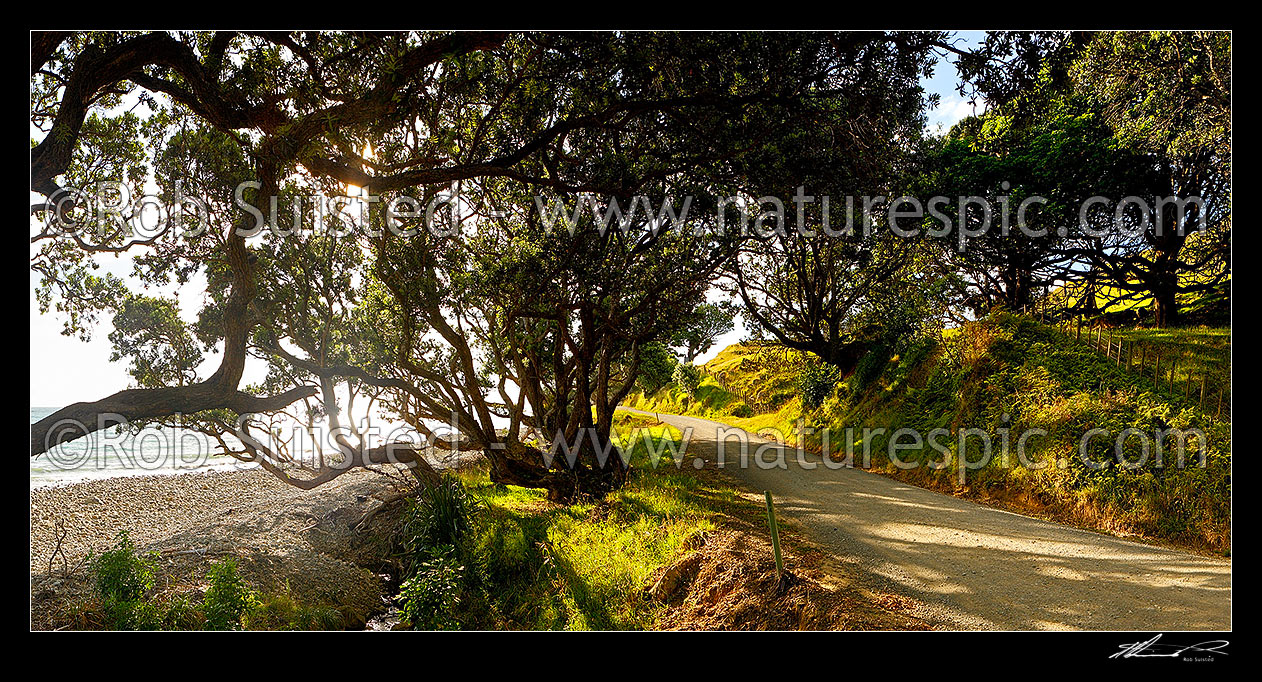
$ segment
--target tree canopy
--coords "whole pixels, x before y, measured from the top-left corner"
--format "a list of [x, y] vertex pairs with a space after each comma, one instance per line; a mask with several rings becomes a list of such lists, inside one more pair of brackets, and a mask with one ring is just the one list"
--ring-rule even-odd
[[[496, 481], [546, 488], [557, 498], [616, 487], [627, 475], [613, 445], [613, 411], [634, 387], [661, 386], [674, 373], [673, 346], [688, 365], [731, 329], [737, 309], [751, 330], [849, 371], [873, 345], [888, 346], [947, 314], [1034, 303], [1049, 291], [1104, 279], [1119, 297], [1152, 297], [1160, 325], [1176, 320], [1178, 296], [1218, 290], [1230, 275], [1230, 35], [1203, 33], [993, 33], [976, 49], [961, 49], [943, 32], [753, 33], [249, 32], [40, 32], [32, 36], [31, 155], [32, 266], [40, 310], [57, 312], [66, 332], [87, 339], [102, 320], [112, 320], [112, 360], [127, 363], [133, 385], [105, 398], [67, 406], [32, 426], [32, 456], [106, 426], [103, 418], [190, 424], [216, 438], [224, 450], [304, 488], [322, 484], [357, 466], [399, 460], [426, 477], [425, 447], [482, 451]], [[900, 234], [883, 206], [909, 193], [1046, 201], [1030, 214], [1044, 237], [990, 234], [966, 241]], [[945, 54], [956, 58], [966, 91], [988, 107], [939, 138], [926, 132], [924, 79]], [[310, 426], [326, 417], [341, 460], [305, 474], [294, 468], [286, 444], [270, 437], [279, 418]], [[376, 443], [348, 417], [357, 398], [382, 407], [426, 437], [429, 443]], [[1193, 208], [1158, 203], [1080, 222], [1079, 205], [1098, 194], [1202, 197]], [[100, 255], [128, 255], [132, 277], [99, 274]], [[259, 385], [242, 385], [248, 358], [267, 367]], [[181, 285], [205, 280], [202, 301], [178, 297]], [[958, 203], [941, 208], [962, 226], [977, 219]], [[715, 286], [732, 297], [724, 306], [706, 302]], [[876, 206], [845, 200], [877, 196]]]

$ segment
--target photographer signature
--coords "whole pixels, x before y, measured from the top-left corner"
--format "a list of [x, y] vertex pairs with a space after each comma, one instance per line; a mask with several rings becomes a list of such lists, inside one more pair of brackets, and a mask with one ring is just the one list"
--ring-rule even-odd
[[1223, 649], [1230, 643], [1226, 640], [1212, 640], [1190, 645], [1184, 645], [1162, 644], [1158, 643], [1163, 635], [1159, 634], [1146, 641], [1119, 645], [1120, 650], [1111, 655], [1109, 659], [1124, 658], [1177, 658], [1189, 652], [1194, 653], [1219, 654], [1228, 655]]

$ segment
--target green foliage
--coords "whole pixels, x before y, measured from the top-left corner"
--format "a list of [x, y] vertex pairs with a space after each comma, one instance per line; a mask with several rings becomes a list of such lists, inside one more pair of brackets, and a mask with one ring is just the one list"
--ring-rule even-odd
[[167, 604], [161, 627], [154, 629], [171, 630], [197, 630], [203, 627], [205, 620], [204, 615], [192, 601], [187, 596], [181, 595], [173, 598]]
[[419, 563], [429, 560], [433, 549], [439, 547], [462, 547], [471, 526], [471, 520], [478, 504], [458, 478], [445, 473], [436, 484], [422, 488], [415, 499], [408, 503], [400, 536], [405, 573], [410, 574]]
[[422, 630], [437, 630], [458, 629], [460, 624], [454, 617], [454, 612], [459, 603], [464, 584], [465, 566], [459, 561], [457, 549], [450, 545], [442, 545], [425, 550], [425, 558], [417, 563], [411, 576], [402, 583], [399, 596], [401, 617], [414, 628]]
[[150, 597], [154, 587], [157, 553], [138, 553], [126, 530], [118, 534], [115, 545], [91, 561], [96, 593], [108, 627], [118, 630], [194, 629], [200, 626], [201, 620], [198, 610], [184, 597], [176, 598], [164, 605]]
[[825, 362], [812, 362], [804, 365], [798, 374], [797, 383], [798, 393], [802, 405], [807, 409], [814, 409], [820, 406], [831, 393], [841, 378], [841, 370]]
[[673, 374], [673, 381], [686, 393], [693, 398], [697, 397], [697, 391], [702, 381], [702, 374], [700, 368], [690, 363], [680, 363], [675, 368]]
[[629, 439], [640, 429], [649, 429], [652, 445], [647, 446], [637, 437], [631, 451], [634, 475], [625, 487], [602, 498], [566, 505], [548, 503], [542, 491], [491, 483], [484, 471], [468, 471], [459, 475], [467, 491], [479, 501], [461, 547], [440, 546], [424, 550], [397, 598], [404, 617], [416, 629], [637, 629], [651, 627], [660, 607], [643, 596], [655, 571], [677, 559], [686, 548], [689, 538], [712, 527], [710, 518], [716, 506], [743, 503], [732, 491], [711, 488], [666, 458], [661, 466], [649, 466], [649, 447], [665, 447], [664, 439], [679, 440], [678, 431], [645, 427], [646, 418], [620, 413], [615, 418], [615, 429]]
[[736, 310], [728, 303], [718, 304], [705, 303], [698, 306], [694, 312], [681, 324], [677, 326], [672, 338], [672, 345], [683, 348], [684, 352], [683, 362], [691, 364], [700, 355], [706, 352], [714, 343], [717, 338], [733, 330], [734, 326], [733, 316]]
[[97, 595], [109, 627], [119, 630], [159, 630], [165, 617], [158, 607], [146, 599], [154, 584], [156, 553], [139, 554], [125, 529], [118, 534], [115, 545], [91, 561]]
[[[1196, 403], [1153, 390], [1151, 377], [1129, 372], [1066, 334], [1022, 316], [998, 312], [988, 318], [948, 330], [940, 338], [915, 340], [896, 355], [884, 347], [873, 348], [859, 363], [846, 391], [835, 391], [814, 411], [795, 400], [737, 422], [729, 412], [694, 406], [691, 413], [754, 430], [769, 424], [793, 439], [792, 425], [801, 417], [817, 429], [830, 428], [833, 452], [843, 456], [848, 446], [858, 458], [866, 447], [872, 454], [872, 468], [904, 480], [946, 492], [1033, 506], [1033, 511], [1078, 524], [1136, 533], [1201, 548], [1230, 552], [1231, 422], [1197, 409]], [[951, 462], [959, 458], [958, 429], [982, 428], [998, 450], [1004, 433], [1011, 437], [1008, 467], [996, 451], [985, 467], [969, 471], [962, 485], [955, 464], [937, 472], [924, 464], [942, 461], [943, 454], [928, 446], [900, 452], [900, 458], [920, 465], [908, 471], [895, 466], [886, 457], [889, 435], [903, 427], [923, 433], [947, 428]], [[1214, 368], [1229, 368], [1230, 330], [1193, 328], [1157, 330], [1114, 330], [1114, 334], [1149, 343], [1167, 353], [1183, 353], [1191, 365], [1229, 389], [1230, 375], [1214, 375]], [[729, 385], [782, 382], [802, 371], [791, 363], [768, 366], [739, 346], [721, 352], [709, 369], [723, 372]], [[1091, 439], [1087, 455], [1101, 466], [1088, 466], [1077, 454], [1081, 438], [1092, 428], [1104, 428], [1115, 436], [1132, 427], [1150, 435], [1149, 460], [1137, 468], [1117, 459], [1112, 436]], [[1048, 432], [1029, 439], [1025, 455], [1040, 468], [1021, 466], [1014, 451], [1017, 434], [1034, 429]], [[661, 392], [652, 400], [635, 397], [631, 407], [667, 412], [676, 407]], [[1191, 434], [1185, 442], [1185, 467], [1172, 463], [1180, 432], [1199, 430], [1205, 435], [1204, 443]], [[1136, 463], [1141, 455], [1138, 438], [1124, 442], [1123, 459]], [[969, 440], [965, 454], [971, 462], [979, 461], [979, 438]], [[1167, 463], [1157, 467], [1154, 454], [1159, 442]], [[864, 427], [887, 429], [862, 441]], [[808, 449], [820, 446], [819, 432], [805, 440]], [[854, 427], [851, 443], [840, 437], [847, 427]]]
[[205, 593], [202, 606], [205, 618], [206, 630], [231, 630], [240, 629], [251, 612], [258, 604], [257, 596], [245, 583], [238, 573], [235, 559], [227, 558], [212, 566], [208, 572], [209, 587]]
[[733, 417], [740, 418], [748, 418], [753, 417], [755, 413], [752, 407], [741, 401], [737, 401], [736, 403], [729, 407], [729, 412]]
[[1076, 86], [1100, 102], [1111, 124], [1128, 144], [1160, 152], [1173, 158], [1192, 158], [1210, 151], [1223, 174], [1230, 172], [1232, 36], [1228, 31], [1122, 31], [1095, 33], [1070, 70]]
[[199, 604], [183, 593], [163, 598], [154, 594], [157, 553], [139, 553], [125, 530], [121, 531], [114, 546], [89, 562], [94, 575], [96, 595], [106, 627], [119, 630], [184, 630], [289, 629], [318, 630], [343, 628], [344, 616], [336, 609], [323, 605], [298, 603], [287, 590], [278, 594], [260, 595], [249, 587], [238, 573], [235, 559], [227, 558], [210, 566], [207, 575], [209, 586]]
[[[999, 454], [980, 470], [968, 472], [966, 490], [1015, 499], [1041, 499], [1041, 512], [1207, 548], [1226, 550], [1230, 536], [1230, 425], [1152, 390], [1151, 379], [1126, 370], [1061, 332], [1017, 315], [1000, 313], [951, 331], [938, 349], [928, 345], [888, 364], [881, 374], [881, 388], [834, 407], [832, 421], [850, 426], [913, 427], [923, 433], [935, 428], [982, 428], [997, 443], [1004, 429], [1014, 435], [1038, 428], [1048, 435], [1031, 438], [1025, 454], [1030, 461], [1044, 463], [1038, 470], [1021, 466], [1014, 460], [1004, 467]], [[923, 466], [908, 473], [885, 463], [883, 440], [872, 449], [881, 458], [873, 463], [893, 475], [953, 491], [960, 488], [955, 465], [937, 473]], [[1151, 440], [1148, 460], [1136, 468], [1124, 463], [1140, 461], [1139, 438], [1127, 440], [1120, 460], [1115, 451], [1116, 437], [1127, 429], [1137, 429]], [[1204, 433], [1205, 441], [1189, 436], [1184, 467], [1173, 461], [1178, 431]], [[1084, 436], [1092, 428], [1105, 429], [1108, 435], [1089, 440], [1086, 463], [1077, 451]], [[941, 459], [941, 454], [928, 448], [899, 456], [925, 461]], [[1168, 461], [1159, 466], [1152, 455], [1159, 443]], [[973, 441], [966, 456], [975, 461], [980, 456]], [[951, 443], [952, 457], [961, 457], [957, 443]], [[1184, 343], [1195, 343], [1196, 333], [1185, 336]]]
[[131, 602], [142, 599], [154, 586], [154, 578], [156, 553], [138, 554], [135, 547], [126, 530], [122, 530], [117, 535], [115, 545], [94, 559], [92, 563], [97, 593], [104, 601]]
[[249, 612], [248, 627], [253, 630], [338, 630], [345, 627], [345, 615], [337, 609], [326, 605], [302, 603], [293, 598], [287, 583], [283, 591], [273, 594], [259, 595], [257, 605]]
[[1206, 380], [1207, 400], [1224, 391], [1228, 397], [1225, 401], [1230, 403], [1232, 358], [1231, 327], [1183, 327], [1166, 329], [1150, 328], [1109, 329], [1107, 333], [1112, 336], [1135, 344], [1135, 353], [1145, 352], [1150, 356], [1159, 354], [1166, 369], [1176, 360], [1175, 372], [1176, 386], [1182, 386], [1189, 376], [1195, 381], [1192, 387], [1194, 399], [1199, 397], [1199, 381], [1203, 376]]
[[879, 376], [889, 362], [890, 353], [888, 348], [882, 345], [878, 345], [870, 350], [861, 357], [849, 379], [851, 391], [858, 393], [865, 391]]
[[653, 393], [672, 381], [674, 372], [677, 362], [670, 351], [662, 344], [658, 342], [650, 342], [641, 348], [638, 374], [636, 380], [636, 386], [645, 393]]
[[128, 295], [121, 304], [113, 319], [114, 330], [108, 336], [114, 347], [110, 360], [115, 362], [128, 357], [131, 361], [129, 372], [139, 386], [148, 388], [172, 385], [185, 385], [195, 380], [195, 370], [202, 358], [197, 342], [179, 316], [178, 306], [175, 302], [146, 296]]

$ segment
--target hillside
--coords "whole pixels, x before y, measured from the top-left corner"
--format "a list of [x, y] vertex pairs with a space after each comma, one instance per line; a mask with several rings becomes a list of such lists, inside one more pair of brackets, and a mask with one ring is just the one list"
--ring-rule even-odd
[[[1152, 378], [1122, 368], [1071, 335], [1020, 316], [999, 313], [896, 352], [873, 349], [852, 375], [833, 382], [812, 357], [773, 346], [746, 344], [730, 346], [704, 367], [705, 377], [693, 396], [673, 384], [651, 396], [631, 395], [628, 407], [707, 417], [819, 451], [823, 444], [822, 430], [828, 429], [828, 450], [836, 460], [850, 453], [858, 467], [868, 451], [870, 469], [917, 485], [1088, 528], [1141, 537], [1202, 551], [1230, 553], [1230, 410], [1219, 419], [1210, 407], [1154, 391]], [[1229, 403], [1230, 331], [1205, 329], [1114, 332], [1159, 345], [1169, 354], [1177, 348], [1210, 374], [1211, 386], [1226, 389]], [[1175, 449], [1180, 431], [1185, 432], [1185, 466], [1178, 467]], [[900, 429], [915, 430], [897, 437], [896, 462], [889, 457], [891, 438]], [[798, 420], [817, 432], [798, 436]], [[822, 397], [814, 408], [802, 405], [812, 394]], [[960, 467], [961, 435], [967, 466]], [[1116, 456], [1120, 436], [1122, 461]]]

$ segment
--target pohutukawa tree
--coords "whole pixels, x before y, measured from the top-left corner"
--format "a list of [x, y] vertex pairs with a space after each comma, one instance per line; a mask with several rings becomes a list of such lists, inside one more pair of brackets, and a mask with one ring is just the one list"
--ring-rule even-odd
[[[32, 455], [98, 429], [105, 413], [136, 423], [177, 418], [216, 436], [235, 431], [244, 438], [222, 448], [304, 488], [320, 485], [357, 466], [394, 459], [428, 472], [419, 446], [373, 445], [344, 420], [339, 394], [377, 400], [442, 447], [483, 451], [497, 481], [547, 488], [558, 497], [617, 486], [626, 470], [610, 446], [613, 409], [633, 384], [642, 347], [661, 340], [700, 303], [713, 274], [739, 249], [742, 236], [708, 231], [717, 201], [770, 174], [764, 152], [772, 143], [813, 132], [809, 115], [853, 95], [853, 69], [871, 53], [906, 50], [907, 35], [721, 34], [155, 33], [36, 34], [32, 41], [32, 124], [42, 131], [33, 141], [31, 188], [46, 199], [33, 205], [32, 268], [40, 274], [39, 303], [62, 314], [68, 332], [88, 336], [101, 315], [114, 315], [116, 356], [129, 361], [136, 386], [61, 410], [32, 426]], [[655, 206], [693, 197], [686, 229], [667, 229], [643, 213], [603, 231], [596, 215], [579, 211], [573, 231], [556, 227], [539, 207], [555, 203], [574, 208], [587, 194], [627, 205], [638, 194]], [[286, 465], [286, 448], [262, 436], [285, 414], [308, 420], [326, 414], [344, 461], [306, 475]], [[208, 291], [194, 323], [184, 323], [176, 296], [128, 291], [128, 281], [94, 272], [98, 254], [132, 254], [135, 280], [164, 292], [204, 276]], [[196, 205], [196, 210], [163, 212], [153, 229], [130, 233], [124, 219], [153, 213], [143, 206], [99, 212], [99, 187], [134, 197], [153, 193], [164, 206]], [[247, 356], [267, 362], [267, 379], [259, 386], [241, 386]], [[436, 222], [415, 208], [458, 194]], [[218, 356], [218, 368], [205, 377], [196, 372], [209, 352]], [[346, 194], [361, 187], [362, 203], [313, 200]], [[455, 423], [455, 433], [434, 434], [434, 422]]]
[[884, 221], [885, 202], [901, 194], [904, 176], [922, 138], [927, 98], [919, 80], [930, 73], [934, 52], [944, 40], [940, 34], [900, 34], [900, 41], [873, 41], [850, 35], [844, 40], [850, 63], [834, 75], [841, 96], [815, 100], [793, 114], [777, 143], [763, 146], [748, 166], [744, 187], [751, 238], [725, 270], [724, 287], [743, 303], [746, 321], [754, 332], [786, 346], [811, 353], [848, 372], [878, 339], [905, 335], [909, 330], [901, 323], [912, 291], [926, 284], [923, 242], [891, 233]]
[[[1114, 203], [1086, 220], [1092, 233], [1074, 236], [1077, 219], [1061, 220], [1071, 237], [1043, 246], [1034, 259], [1060, 263], [1058, 279], [1078, 284], [1099, 279], [1101, 305], [1149, 301], [1158, 327], [1177, 322], [1180, 301], [1221, 292], [1230, 275], [1231, 37], [1230, 32], [1135, 32], [990, 33], [979, 48], [960, 52], [959, 66], [967, 87], [986, 98], [1009, 140], [1047, 136], [1052, 128], [1076, 126], [1088, 134], [1068, 137], [1067, 143], [1046, 148], [1035, 168], [1044, 170], [1045, 185], [1091, 187], [1081, 198], [1096, 194]], [[1115, 204], [1131, 195], [1147, 200], [1114, 215]], [[1120, 163], [1127, 167], [1125, 174], [1101, 168]], [[1101, 138], [1096, 129], [1107, 125], [1108, 136]], [[1087, 307], [1097, 307], [1093, 295]]]

